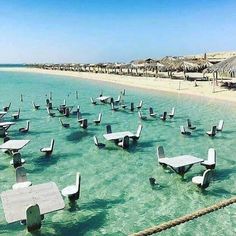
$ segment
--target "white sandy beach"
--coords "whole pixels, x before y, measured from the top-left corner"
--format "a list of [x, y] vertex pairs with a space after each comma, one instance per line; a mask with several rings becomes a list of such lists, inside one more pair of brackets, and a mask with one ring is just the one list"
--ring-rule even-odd
[[211, 82], [205, 81], [197, 81], [198, 86], [196, 87], [194, 86], [194, 82], [180, 80], [176, 80], [164, 78], [142, 77], [129, 76], [123, 75], [105, 74], [97, 73], [81, 72], [65, 71], [51, 70], [47, 70], [32, 68], [0, 68], [0, 72], [2, 71], [6, 71], [30, 73], [36, 73], [56, 75], [65, 76], [71, 76], [78, 79], [88, 79], [109, 82], [118, 84], [126, 86], [130, 86], [152, 90], [161, 91], [172, 92], [180, 94], [190, 95], [195, 96], [200, 96], [213, 99], [217, 99], [236, 103], [236, 91], [231, 91], [221, 87], [217, 86], [214, 93], [212, 91], [212, 87]]

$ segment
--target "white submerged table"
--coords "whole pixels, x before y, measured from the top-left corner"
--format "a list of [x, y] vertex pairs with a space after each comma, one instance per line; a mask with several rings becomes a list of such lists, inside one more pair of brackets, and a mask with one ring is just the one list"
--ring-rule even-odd
[[106, 101], [112, 97], [108, 96], [99, 96], [101, 97], [97, 97], [96, 99], [104, 103], [104, 102], [108, 102]]
[[160, 164], [165, 166], [165, 165], [170, 167], [172, 169], [177, 173], [183, 176], [194, 164], [200, 163], [204, 161], [203, 159], [195, 157], [196, 156], [188, 155], [181, 155], [183, 156], [179, 156], [168, 158], [160, 158], [159, 161]]
[[129, 136], [129, 138], [135, 137], [133, 136], [135, 135], [131, 132], [129, 131], [126, 131], [122, 132], [118, 132], [106, 134], [103, 135], [104, 138], [109, 141], [121, 139], [125, 137], [125, 136]]
[[35, 185], [25, 188], [18, 189], [12, 190], [8, 190], [1, 193], [1, 198], [4, 212], [7, 223], [12, 223], [18, 221], [26, 219], [26, 211], [29, 206], [33, 205], [38, 204], [40, 209], [40, 214], [45, 214], [51, 212], [60, 210], [64, 208], [65, 204], [63, 200], [60, 192], [57, 186], [53, 181], [46, 183]]
[[15, 125], [15, 122], [0, 122], [0, 127], [4, 127], [7, 131], [8, 128], [10, 128], [10, 126]]
[[0, 149], [7, 149], [13, 152], [16, 152], [21, 149], [25, 146], [31, 141], [29, 140], [10, 140], [0, 145]]

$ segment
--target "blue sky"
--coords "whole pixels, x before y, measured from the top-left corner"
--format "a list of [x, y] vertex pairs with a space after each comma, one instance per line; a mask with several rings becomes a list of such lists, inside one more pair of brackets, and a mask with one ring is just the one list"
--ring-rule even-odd
[[74, 62], [101, 62], [114, 61], [127, 62], [133, 59], [152, 57], [157, 58], [167, 55], [181, 55], [219, 51], [231, 51], [236, 50], [236, 0], [230, 0], [150, 0], [33, 0], [0, 0], [0, 63]]

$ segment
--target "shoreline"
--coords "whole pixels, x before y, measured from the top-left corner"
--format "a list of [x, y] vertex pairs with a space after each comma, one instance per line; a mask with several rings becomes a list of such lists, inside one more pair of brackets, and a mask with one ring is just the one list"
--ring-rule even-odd
[[62, 71], [54, 70], [48, 70], [33, 68], [11, 67], [13, 68], [5, 67], [0, 68], [0, 72], [12, 72], [31, 73], [48, 74], [62, 76], [68, 76], [72, 77], [76, 79], [83, 79], [94, 80], [102, 82], [107, 82], [127, 86], [135, 87], [141, 89], [179, 94], [180, 95], [186, 95], [202, 97], [210, 99], [215, 99], [223, 101], [231, 102], [236, 104], [236, 91], [231, 91], [217, 86], [214, 93], [212, 93], [212, 87], [209, 81], [197, 81], [198, 86], [194, 88], [194, 82], [189, 81], [185, 81], [177, 79], [160, 78], [150, 77], [139, 77], [123, 75], [108, 74], [87, 72]]

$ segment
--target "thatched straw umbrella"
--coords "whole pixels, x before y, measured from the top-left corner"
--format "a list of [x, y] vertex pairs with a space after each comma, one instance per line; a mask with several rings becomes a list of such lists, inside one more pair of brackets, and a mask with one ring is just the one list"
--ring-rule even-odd
[[215, 85], [217, 82], [219, 72], [220, 73], [224, 74], [228, 74], [232, 77], [235, 77], [236, 73], [236, 56], [233, 56], [210, 67], [204, 70], [204, 73], [208, 72], [209, 73], [213, 73], [213, 93], [215, 90]]

